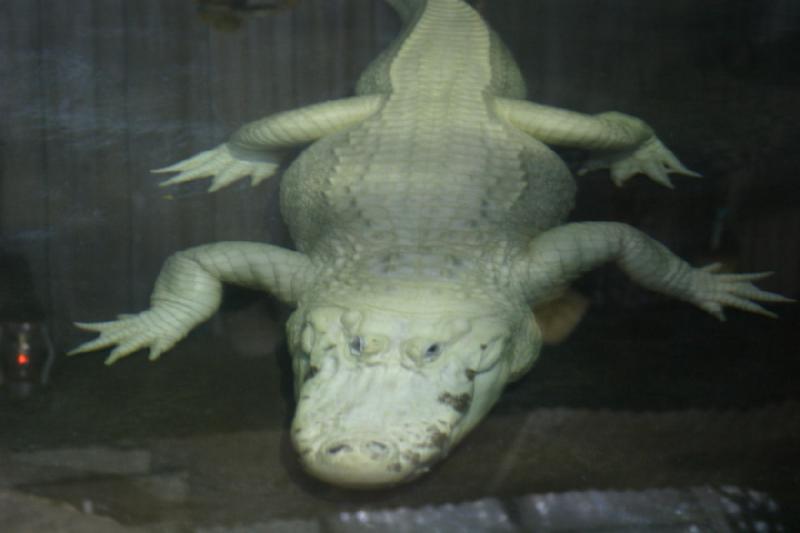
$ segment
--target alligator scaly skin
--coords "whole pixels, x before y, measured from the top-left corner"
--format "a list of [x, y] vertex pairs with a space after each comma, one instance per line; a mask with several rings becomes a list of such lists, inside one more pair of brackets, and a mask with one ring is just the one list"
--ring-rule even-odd
[[529, 307], [546, 301], [580, 274], [605, 262], [616, 262], [632, 279], [649, 288], [690, 302], [721, 318], [724, 305], [771, 315], [754, 301], [785, 301], [751, 284], [763, 274], [716, 274], [716, 266], [695, 269], [629, 225], [613, 223], [562, 224], [572, 206], [576, 186], [568, 169], [546, 144], [570, 146], [593, 151], [586, 169], [608, 168], [618, 186], [638, 173], [670, 187], [669, 173], [692, 175], [641, 120], [614, 111], [591, 116], [526, 102], [523, 79], [501, 41], [463, 0], [388, 0], [406, 23], [400, 37], [361, 75], [356, 96], [280, 113], [243, 126], [226, 143], [160, 171], [177, 173], [164, 186], [210, 177], [213, 191], [250, 176], [254, 185], [276, 172], [283, 148], [312, 142], [285, 173], [281, 188], [282, 212], [297, 246], [297, 252], [259, 243], [223, 242], [178, 252], [165, 263], [152, 296], [150, 309], [109, 322], [78, 325], [101, 334], [72, 353], [114, 347], [107, 364], [146, 347], [154, 360], [218, 309], [223, 281], [262, 289], [298, 307], [287, 324], [299, 402], [291, 436], [307, 471], [326, 481], [349, 487], [374, 487], [406, 482], [424, 473], [478, 423], [495, 402], [506, 383], [527, 371], [539, 354], [542, 335]]

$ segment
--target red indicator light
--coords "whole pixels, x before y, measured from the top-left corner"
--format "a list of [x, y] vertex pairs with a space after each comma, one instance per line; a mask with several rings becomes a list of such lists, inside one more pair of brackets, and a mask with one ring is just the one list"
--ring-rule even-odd
[[19, 353], [16, 358], [16, 359], [18, 366], [24, 366], [30, 363], [30, 356], [24, 353]]

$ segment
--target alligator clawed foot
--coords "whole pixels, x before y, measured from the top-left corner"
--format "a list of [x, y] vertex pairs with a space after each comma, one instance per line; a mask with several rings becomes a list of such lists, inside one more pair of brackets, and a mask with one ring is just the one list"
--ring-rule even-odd
[[722, 266], [718, 262], [692, 271], [692, 301], [699, 307], [722, 321], [725, 319], [723, 307], [730, 307], [776, 319], [776, 314], [762, 307], [756, 302], [783, 303], [792, 303], [793, 299], [758, 288], [751, 282], [770, 277], [771, 272], [727, 274], [718, 272]]
[[675, 188], [669, 177], [670, 173], [680, 174], [692, 177], [702, 177], [699, 173], [690, 170], [682, 164], [672, 152], [657, 137], [652, 137], [633, 150], [600, 154], [595, 154], [577, 174], [582, 175], [594, 170], [609, 169], [612, 181], [618, 186], [622, 186], [627, 181], [637, 174], [643, 174], [655, 182], [668, 188]]
[[205, 151], [170, 166], [151, 171], [155, 173], [166, 173], [179, 172], [176, 176], [162, 182], [160, 186], [164, 187], [188, 182], [213, 176], [208, 192], [215, 192], [227, 186], [248, 176], [252, 177], [251, 184], [254, 186], [276, 173], [279, 166], [277, 159], [268, 154], [260, 154], [245, 158], [238, 154], [234, 154], [228, 144], [224, 143], [211, 150]]

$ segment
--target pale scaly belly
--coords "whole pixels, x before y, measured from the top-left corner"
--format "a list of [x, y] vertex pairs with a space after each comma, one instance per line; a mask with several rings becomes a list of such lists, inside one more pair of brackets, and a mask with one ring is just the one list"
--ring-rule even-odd
[[[389, 232], [403, 241], [424, 241], [437, 238], [436, 233], [463, 234], [463, 239], [472, 240], [470, 234], [506, 224], [509, 211], [525, 187], [525, 177], [518, 151], [514, 154], [502, 126], [490, 124], [484, 110], [453, 116], [447, 106], [428, 106], [403, 113], [402, 104], [390, 102], [382, 113], [349, 132], [310, 148], [288, 172], [286, 185], [306, 194], [307, 209], [317, 210], [319, 223], [339, 229], [366, 230], [375, 234]], [[284, 204], [291, 225], [291, 211], [303, 205], [304, 201], [295, 195], [292, 206]], [[334, 163], [326, 168], [307, 165], [332, 156]], [[440, 115], [451, 114], [446, 122]]]

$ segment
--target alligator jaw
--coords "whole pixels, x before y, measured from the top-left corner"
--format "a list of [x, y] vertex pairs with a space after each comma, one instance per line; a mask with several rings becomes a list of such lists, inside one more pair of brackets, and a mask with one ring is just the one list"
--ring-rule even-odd
[[301, 455], [301, 462], [308, 473], [323, 481], [346, 488], [355, 489], [364, 489], [387, 488], [414, 480], [428, 471], [432, 465], [445, 455], [449, 439], [442, 433], [435, 431], [433, 437], [442, 448], [431, 446], [419, 451], [404, 451], [389, 440], [367, 435], [349, 436], [343, 439], [332, 439], [321, 443], [317, 449]]
[[[392, 486], [413, 480], [428, 471], [435, 463], [446, 455], [453, 444], [460, 438], [462, 425], [473, 395], [472, 384], [462, 371], [461, 383], [441, 380], [418, 371], [400, 367], [377, 366], [348, 369], [340, 367], [333, 375], [323, 367], [319, 375], [303, 383], [292, 431], [292, 438], [303, 466], [309, 474], [329, 483], [348, 488], [369, 489]], [[448, 372], [440, 375], [449, 377], [455, 374]]]

